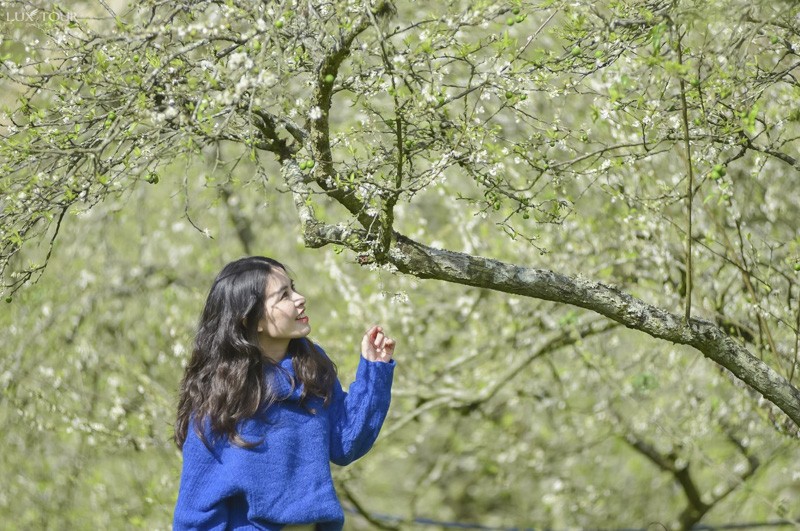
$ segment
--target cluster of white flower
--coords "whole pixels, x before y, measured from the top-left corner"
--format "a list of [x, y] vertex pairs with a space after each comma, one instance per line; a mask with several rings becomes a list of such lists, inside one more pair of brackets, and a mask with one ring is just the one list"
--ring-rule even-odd
[[398, 304], [405, 304], [409, 303], [409, 298], [407, 292], [396, 292], [392, 295], [391, 300], [392, 302]]
[[241, 51], [230, 55], [227, 66], [231, 70], [236, 70], [242, 68], [245, 70], [249, 70], [253, 68], [254, 64], [252, 59], [246, 51]]

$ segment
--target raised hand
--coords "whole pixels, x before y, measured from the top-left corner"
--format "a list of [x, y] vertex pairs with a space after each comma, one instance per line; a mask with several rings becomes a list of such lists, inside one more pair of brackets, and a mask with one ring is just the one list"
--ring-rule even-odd
[[396, 344], [395, 340], [384, 335], [382, 327], [375, 325], [370, 328], [365, 334], [362, 340], [361, 348], [362, 356], [370, 361], [387, 362], [391, 362]]

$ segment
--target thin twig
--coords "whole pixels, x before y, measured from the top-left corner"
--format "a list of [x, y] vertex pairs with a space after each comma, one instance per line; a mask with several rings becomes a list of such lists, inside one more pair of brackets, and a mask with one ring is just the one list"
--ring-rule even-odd
[[[691, 318], [691, 308], [693, 281], [692, 246], [692, 227], [693, 221], [692, 217], [694, 189], [693, 168], [689, 133], [688, 116], [685, 86], [685, 82], [681, 74], [679, 76], [679, 82], [682, 106], [682, 118], [688, 169], [687, 204], [687, 219], [688, 223], [686, 243], [687, 248], [686, 265], [686, 288], [685, 311], [685, 319], [688, 324]], [[680, 31], [679, 31], [677, 43], [678, 63], [683, 66], [682, 48]]]

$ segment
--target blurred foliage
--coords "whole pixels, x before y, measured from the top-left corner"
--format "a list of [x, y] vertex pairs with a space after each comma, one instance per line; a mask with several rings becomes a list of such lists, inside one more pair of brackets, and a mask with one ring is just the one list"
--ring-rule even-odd
[[[4, 338], [0, 376], [4, 490], [0, 494], [0, 521], [6, 529], [167, 529], [177, 491], [181, 457], [170, 440], [176, 391], [207, 289], [221, 265], [246, 253], [272, 255], [289, 265], [308, 306], [314, 336], [338, 364], [345, 385], [354, 375], [359, 337], [370, 324], [380, 322], [399, 340], [393, 409], [374, 452], [335, 475], [343, 502], [379, 514], [519, 527], [644, 527], [657, 521], [668, 527], [800, 517], [800, 448], [760, 396], [691, 349], [660, 342], [577, 308], [396, 274], [338, 245], [305, 250], [292, 193], [241, 102], [252, 103], [298, 124], [315, 114], [312, 98], [319, 86], [336, 87], [331, 115], [337, 182], [319, 185], [352, 191], [378, 212], [387, 205], [376, 189], [390, 190], [398, 152], [408, 156], [402, 200], [393, 207], [394, 229], [432, 245], [609, 282], [660, 307], [679, 312], [686, 295], [684, 200], [687, 154], [681, 151], [680, 92], [689, 100], [696, 184], [695, 312], [714, 321], [789, 378], [796, 370], [798, 306], [797, 83], [791, 72], [800, 42], [796, 5], [746, 2], [473, 2], [448, 2], [433, 6], [397, 2], [388, 23], [373, 29], [333, 80], [315, 72], [317, 54], [364, 12], [364, 2], [319, 3], [316, 15], [291, 2], [146, 2], [115, 17], [89, 1], [40, 11], [38, 19], [1, 18], [5, 117], [2, 121], [3, 265], [15, 292], [0, 317]], [[74, 45], [87, 58], [51, 92], [31, 94], [24, 81], [70, 67], [45, 61], [66, 29], [107, 32], [107, 40]], [[341, 206], [317, 191], [312, 204], [319, 219], [346, 219]], [[295, 157], [310, 179], [324, 171], [306, 145]], [[113, 147], [103, 158], [82, 157], [99, 139]], [[165, 9], [174, 15], [168, 28], [144, 23]], [[347, 528], [372, 529], [377, 523], [351, 514]], [[5, 13], [31, 13], [26, 2], [2, 2]], [[182, 57], [166, 58], [164, 50], [196, 45]], [[403, 118], [410, 124], [401, 140], [394, 132]], [[203, 53], [217, 54], [217, 62], [202, 64]], [[686, 46], [683, 64], [674, 52]]]

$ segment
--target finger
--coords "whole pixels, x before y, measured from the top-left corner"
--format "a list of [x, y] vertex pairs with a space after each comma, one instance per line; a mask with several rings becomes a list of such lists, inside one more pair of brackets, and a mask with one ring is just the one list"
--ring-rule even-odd
[[374, 340], [373, 343], [375, 347], [379, 349], [383, 347], [384, 339], [385, 337], [383, 333], [379, 331], [376, 335]]
[[390, 359], [394, 356], [393, 355], [396, 343], [393, 339], [389, 338], [387, 338], [384, 348], [384, 356]]
[[368, 333], [363, 336], [361, 344], [361, 350], [365, 357], [369, 355], [371, 348], [371, 340], [369, 334], [370, 333]]
[[377, 326], [371, 326], [365, 333], [363, 337], [362, 343], [371, 342], [373, 339], [376, 332], [376, 330]]
[[375, 340], [377, 336], [381, 331], [382, 330], [380, 326], [376, 325], [374, 325], [369, 329], [368, 334], [370, 341], [374, 343]]

